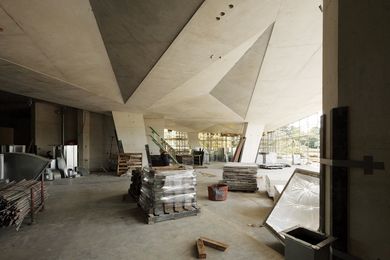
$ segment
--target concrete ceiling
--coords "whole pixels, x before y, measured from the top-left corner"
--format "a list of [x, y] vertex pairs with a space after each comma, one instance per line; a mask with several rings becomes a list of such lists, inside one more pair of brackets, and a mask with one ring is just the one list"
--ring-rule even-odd
[[90, 0], [91, 5], [97, 21], [105, 45], [123, 97], [124, 101], [127, 101], [163, 54], [203, 2], [205, 0], [193, 0], [189, 1], [177, 0], [150, 0], [146, 1], [142, 0], [133, 1], [127, 0], [118, 0], [114, 1], [100, 0]]
[[100, 112], [116, 110], [142, 113], [146, 116], [166, 118], [169, 124], [195, 131], [215, 129], [230, 131], [241, 131], [243, 121], [253, 121], [264, 124], [268, 130], [321, 110], [322, 74], [322, 14], [318, 7], [320, 1], [304, 0], [193, 0], [189, 1], [171, 0], [167, 1], [149, 0], [139, 1], [77, 0], [0, 0], [0, 58], [0, 89], [15, 93], [88, 110]]

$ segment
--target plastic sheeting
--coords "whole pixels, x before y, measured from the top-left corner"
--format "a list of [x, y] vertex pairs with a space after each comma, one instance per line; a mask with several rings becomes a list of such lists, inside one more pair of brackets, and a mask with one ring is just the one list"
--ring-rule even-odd
[[196, 177], [193, 169], [180, 170], [158, 171], [151, 169], [144, 168], [142, 185], [140, 199], [139, 203], [144, 210], [148, 210], [152, 208], [161, 207], [167, 203], [182, 204], [188, 206], [196, 206]]
[[265, 226], [280, 239], [283, 241], [284, 237], [280, 232], [298, 225], [313, 230], [318, 230], [319, 226], [319, 173], [304, 170], [300, 169], [296, 169], [279, 198], [271, 212], [265, 221]]

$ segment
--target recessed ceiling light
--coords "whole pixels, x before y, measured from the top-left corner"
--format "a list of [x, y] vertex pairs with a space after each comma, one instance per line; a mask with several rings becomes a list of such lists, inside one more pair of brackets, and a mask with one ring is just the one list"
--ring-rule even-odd
[[225, 15], [225, 12], [220, 12], [220, 15], [223, 16]]
[[216, 17], [216, 20], [220, 20], [221, 18], [220, 17]]
[[233, 4], [229, 4], [229, 8], [231, 9], [235, 6]]
[[4, 30], [1, 26], [0, 28], [0, 32], [3, 32]]

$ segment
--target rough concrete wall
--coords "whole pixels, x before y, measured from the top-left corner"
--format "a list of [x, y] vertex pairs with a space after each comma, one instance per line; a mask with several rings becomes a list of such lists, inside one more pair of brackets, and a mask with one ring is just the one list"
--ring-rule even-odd
[[48, 151], [52, 151], [52, 145], [59, 145], [61, 142], [61, 116], [59, 112], [60, 106], [53, 104], [42, 102], [35, 102], [35, 143], [37, 147], [37, 151], [38, 155], [45, 156]]
[[123, 112], [113, 111], [112, 113], [113, 115], [115, 126], [118, 137], [122, 142], [125, 153], [142, 153], [143, 157], [143, 165], [147, 167], [147, 161], [145, 149], [145, 145], [147, 144], [144, 119], [142, 114]]
[[78, 136], [77, 127], [77, 109], [73, 108], [66, 108], [64, 111], [64, 125], [65, 129], [64, 138], [65, 144], [72, 142], [73, 143], [77, 143], [77, 134]]
[[[388, 105], [390, 98], [390, 29], [390, 2], [386, 1], [348, 0], [338, 1], [338, 8], [328, 9], [326, 4], [333, 1], [325, 1], [325, 24], [333, 25], [333, 29], [337, 30], [338, 40], [334, 32], [324, 30], [324, 54], [328, 48], [331, 54], [338, 45], [338, 61], [333, 58], [332, 62], [324, 63], [324, 94], [330, 91], [338, 91], [332, 95], [324, 95], [324, 110], [326, 114], [335, 104], [335, 100], [337, 106], [348, 106], [350, 113], [350, 159], [361, 160], [364, 155], [372, 155], [375, 161], [384, 162], [386, 171], [375, 171], [372, 176], [364, 175], [362, 169], [350, 169], [349, 178], [349, 243], [350, 253], [363, 259], [390, 259], [390, 248], [385, 244], [388, 240], [388, 229], [390, 213], [390, 110]], [[338, 82], [332, 80], [334, 67], [338, 68]], [[338, 15], [338, 25], [331, 21]]]
[[111, 116], [103, 115], [105, 114], [90, 113], [90, 145], [89, 166], [91, 171], [102, 170], [103, 166], [108, 171], [108, 162], [110, 158], [110, 151], [111, 149], [112, 156], [111, 158], [115, 158], [117, 153], [117, 145], [115, 137], [114, 126], [113, 120]]
[[[326, 133], [328, 142], [326, 146], [329, 147], [330, 133], [329, 115], [330, 109], [338, 106], [338, 0], [324, 0], [323, 5], [324, 5], [323, 32], [324, 36], [323, 41], [323, 113], [328, 115], [326, 126]], [[326, 232], [330, 234], [330, 192], [327, 192], [327, 195], [325, 199], [325, 213], [326, 215], [325, 220]], [[330, 188], [330, 175], [327, 173], [325, 182], [326, 182], [325, 186]], [[330, 158], [330, 149], [327, 149], [326, 154], [327, 158]]]

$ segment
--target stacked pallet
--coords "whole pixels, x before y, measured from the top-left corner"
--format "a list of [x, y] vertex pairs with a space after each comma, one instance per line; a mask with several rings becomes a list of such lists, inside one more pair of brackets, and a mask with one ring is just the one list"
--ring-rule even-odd
[[222, 183], [227, 184], [230, 191], [250, 191], [252, 192], [257, 191], [257, 171], [258, 167], [257, 164], [243, 163], [228, 163], [224, 165], [223, 172], [223, 179]]
[[142, 167], [142, 153], [121, 153], [119, 154], [118, 155], [117, 174], [119, 176], [120, 176], [127, 173], [130, 170]]
[[41, 209], [46, 198], [47, 198], [47, 194], [46, 190], [41, 182], [33, 180], [22, 180], [18, 182], [13, 182], [5, 184], [0, 185], [0, 227], [15, 226], [17, 230], [18, 230], [26, 216], [33, 214], [37, 211]]
[[153, 223], [161, 221], [196, 215], [199, 211], [196, 202], [196, 177], [193, 169], [175, 170], [166, 169], [144, 168], [141, 192], [139, 203], [140, 206], [146, 214], [148, 223]]

